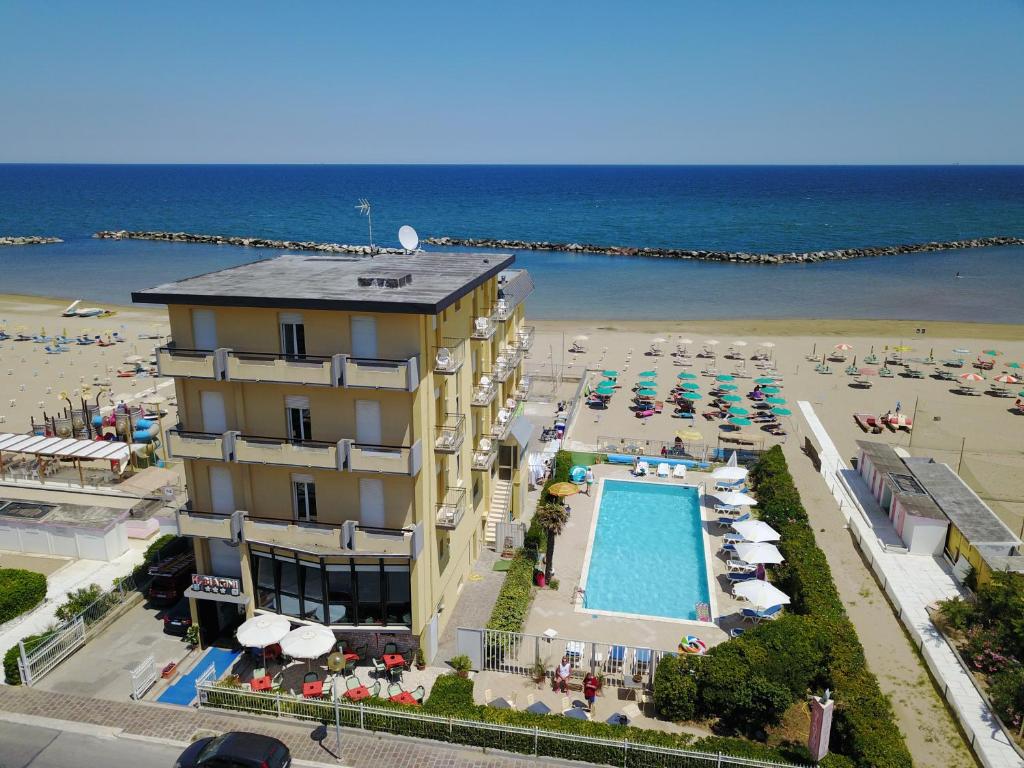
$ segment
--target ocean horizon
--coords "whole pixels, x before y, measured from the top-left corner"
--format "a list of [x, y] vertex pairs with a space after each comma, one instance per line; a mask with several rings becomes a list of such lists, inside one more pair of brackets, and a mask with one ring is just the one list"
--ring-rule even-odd
[[[610, 245], [767, 252], [809, 251], [1006, 235], [1024, 237], [1024, 166], [612, 165], [226, 165], [0, 164], [0, 236], [56, 236], [66, 242], [48, 245], [0, 247], [0, 292], [79, 296], [127, 304], [130, 291], [186, 276], [277, 255], [281, 250], [92, 239], [94, 232], [109, 229], [180, 231], [194, 233], [368, 244], [367, 220], [354, 208], [360, 197], [371, 200], [375, 245], [397, 246], [397, 227], [411, 223], [421, 235], [582, 242]], [[787, 266], [756, 266], [550, 252], [518, 252], [516, 261], [532, 271], [538, 284], [527, 310], [536, 319], [686, 319], [725, 317], [866, 317], [1019, 323], [1019, 297], [1024, 286], [1023, 247], [998, 247]]]

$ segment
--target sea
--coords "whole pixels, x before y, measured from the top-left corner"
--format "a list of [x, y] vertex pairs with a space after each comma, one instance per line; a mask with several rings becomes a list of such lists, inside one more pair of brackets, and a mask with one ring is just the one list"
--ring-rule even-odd
[[[434, 235], [763, 252], [803, 251], [1004, 235], [1024, 236], [1024, 166], [590, 166], [298, 165], [0, 165], [0, 235], [38, 235], [62, 237], [62, 244], [0, 248], [0, 292], [81, 297], [93, 302], [129, 303], [131, 291], [195, 274], [279, 255], [282, 250], [93, 239], [92, 233], [106, 229], [155, 230], [368, 244], [371, 229], [376, 246], [397, 246], [397, 228], [409, 223], [424, 237]], [[1019, 323], [1024, 311], [1024, 247], [1001, 247], [783, 266], [760, 266], [554, 252], [518, 252], [517, 263], [533, 273], [537, 289], [528, 301], [527, 314], [534, 319], [625, 320], [767, 317], [919, 319]], [[371, 202], [370, 219], [356, 208], [361, 198]]]

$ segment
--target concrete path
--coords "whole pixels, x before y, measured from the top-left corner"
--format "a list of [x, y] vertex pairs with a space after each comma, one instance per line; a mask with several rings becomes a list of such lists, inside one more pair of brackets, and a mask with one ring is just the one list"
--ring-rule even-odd
[[437, 654], [430, 663], [436, 666], [442, 666], [456, 654], [456, 631], [458, 627], [480, 628], [486, 626], [505, 578], [505, 572], [493, 572], [493, 565], [499, 558], [495, 552], [484, 547], [464, 585], [439, 641]]

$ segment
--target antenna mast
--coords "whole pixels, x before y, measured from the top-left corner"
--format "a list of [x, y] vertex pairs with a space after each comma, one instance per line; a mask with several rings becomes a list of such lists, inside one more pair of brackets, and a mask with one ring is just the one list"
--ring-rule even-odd
[[372, 207], [370, 202], [364, 198], [360, 198], [357, 205], [355, 207], [361, 214], [366, 215], [368, 220], [369, 241], [371, 255], [374, 251], [373, 239], [372, 232]]

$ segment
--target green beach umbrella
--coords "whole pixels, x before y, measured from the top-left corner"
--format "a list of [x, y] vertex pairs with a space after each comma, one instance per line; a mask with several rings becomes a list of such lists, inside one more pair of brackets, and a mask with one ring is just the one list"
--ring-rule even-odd
[[677, 379], [682, 380], [693, 380], [697, 379], [697, 375], [693, 373], [684, 371], [677, 374]]
[[767, 387], [763, 387], [760, 391], [766, 394], [773, 395], [777, 394], [781, 391], [778, 387], [774, 386], [769, 386]]
[[1024, 397], [1024, 390], [1018, 392], [1018, 396], [1020, 397]]
[[761, 385], [771, 385], [775, 383], [775, 379], [768, 377], [761, 377], [754, 380], [755, 383]]
[[691, 401], [698, 401], [704, 398], [700, 393], [687, 391], [681, 394], [681, 398]]
[[727, 374], [721, 374], [716, 377], [718, 381], [723, 382], [730, 382], [734, 380], [734, 376]]
[[721, 384], [716, 388], [722, 391], [733, 392], [737, 390], [737, 386], [732, 384]]
[[1012, 362], [1006, 365], [1006, 367], [1012, 369], [1019, 369], [1022, 367], [1020, 363], [1016, 362]]
[[695, 382], [686, 382], [680, 385], [680, 389], [691, 391], [697, 391], [700, 387], [699, 383]]
[[739, 395], [727, 394], [729, 395], [724, 395], [721, 399], [726, 402], [734, 403], [743, 401]]
[[792, 413], [790, 409], [782, 407], [775, 407], [771, 409], [771, 413], [778, 416], [788, 416]]
[[786, 401], [784, 398], [780, 397], [773, 396], [766, 398], [765, 402], [772, 405], [785, 405]]
[[750, 419], [743, 417], [736, 416], [738, 417], [732, 417], [728, 419], [729, 423], [735, 426], [748, 426], [752, 423]]
[[617, 378], [620, 373], [616, 370], [609, 369], [602, 372], [605, 377], [612, 378]]
[[637, 391], [637, 396], [642, 397], [655, 397], [657, 394], [656, 390], [648, 388], [644, 388]]
[[609, 395], [614, 394], [615, 390], [614, 384], [606, 383], [601, 383], [596, 387], [595, 391], [603, 395]]
[[998, 356], [1004, 354], [1000, 351], [995, 349], [982, 350], [984, 355], [993, 357]]
[[639, 372], [638, 376], [643, 377], [656, 377], [658, 372], [651, 370], [647, 371]]
[[731, 406], [729, 409], [729, 414], [737, 416], [749, 416], [750, 412], [747, 408], [739, 406]]

